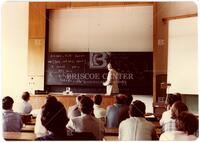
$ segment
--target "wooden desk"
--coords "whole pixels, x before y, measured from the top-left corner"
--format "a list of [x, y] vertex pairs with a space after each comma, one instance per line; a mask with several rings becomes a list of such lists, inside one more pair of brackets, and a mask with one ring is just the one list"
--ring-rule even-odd
[[30, 141], [35, 140], [36, 136], [34, 133], [30, 133], [20, 132], [3, 132], [3, 138], [6, 140], [17, 140]]
[[26, 126], [22, 127], [21, 132], [32, 132], [33, 134], [34, 130], [34, 125], [24, 125]]
[[[40, 109], [44, 104], [47, 96], [50, 95], [54, 96], [61, 102], [62, 102], [66, 109], [68, 109], [68, 107], [73, 105], [77, 102], [75, 101], [77, 96], [81, 94], [89, 96], [91, 98], [93, 98], [95, 94], [89, 93], [74, 93], [73, 97], [72, 95], [71, 95], [51, 94], [50, 92], [50, 94], [42, 95], [31, 95], [30, 98], [30, 104], [32, 104], [32, 108], [35, 109]], [[113, 96], [105, 96], [104, 94], [100, 94], [102, 95], [102, 102], [101, 107], [105, 108], [109, 105], [114, 104], [115, 100], [115, 97]], [[97, 92], [96, 94], [98, 94]]]
[[36, 119], [31, 119], [31, 121], [29, 122], [24, 123], [27, 125], [35, 125], [36, 121]]
[[109, 136], [118, 136], [118, 128], [105, 128], [105, 132], [104, 135]]
[[118, 141], [118, 136], [104, 136], [103, 141]]
[[161, 118], [163, 112], [166, 111], [166, 104], [164, 103], [153, 103], [153, 110], [156, 117]]

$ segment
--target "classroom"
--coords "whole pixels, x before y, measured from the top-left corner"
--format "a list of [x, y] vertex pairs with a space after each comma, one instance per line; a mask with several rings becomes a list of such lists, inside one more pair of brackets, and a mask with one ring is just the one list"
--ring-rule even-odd
[[37, 140], [81, 140], [128, 141], [141, 140], [194, 140], [198, 138], [199, 115], [198, 78], [199, 80], [198, 63], [198, 2], [194, 1], [96, 1], [89, 2], [82, 1], [7, 1], [2, 4], [2, 84], [3, 139], [8, 140], [32, 141]]

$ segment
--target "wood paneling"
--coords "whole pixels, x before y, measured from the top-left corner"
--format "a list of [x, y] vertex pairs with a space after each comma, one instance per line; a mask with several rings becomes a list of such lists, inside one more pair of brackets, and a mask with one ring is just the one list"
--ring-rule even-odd
[[153, 38], [153, 101], [155, 104], [156, 100], [156, 58], [158, 53], [157, 50], [157, 5], [158, 4], [154, 3], [153, 8], [153, 36], [152, 34]]
[[98, 2], [71, 2], [71, 7], [87, 7], [98, 6]]
[[163, 112], [166, 111], [166, 107], [165, 103], [153, 103], [153, 111], [155, 116], [159, 118], [161, 118]]
[[99, 2], [99, 4], [97, 5], [102, 6], [113, 6], [111, 7], [116, 6], [124, 6], [126, 4], [123, 2]]
[[71, 6], [71, 3], [69, 2], [46, 2], [46, 9], [57, 9], [69, 7]]
[[168, 88], [165, 87], [163, 87], [162, 88], [161, 83], [166, 82], [167, 82], [167, 74], [159, 74], [161, 75], [156, 75], [156, 102], [164, 102], [166, 97], [166, 89]]
[[45, 39], [29, 39], [28, 57], [28, 75], [44, 75], [44, 71], [45, 57]]
[[[41, 108], [41, 106], [45, 104], [45, 102], [47, 95], [34, 95], [30, 97], [30, 102], [32, 105], [33, 109], [37, 109]], [[77, 102], [75, 102], [76, 96], [59, 95], [58, 95], [55, 95], [56, 98], [61, 102], [62, 102], [66, 109], [70, 108], [68, 107], [73, 105]], [[115, 100], [116, 99], [112, 96], [102, 96], [103, 100], [102, 98], [102, 102], [101, 107], [105, 108], [109, 105], [114, 104]], [[94, 97], [90, 95], [89, 97], [92, 98]]]
[[197, 13], [192, 14], [182, 15], [168, 17], [162, 18], [163, 23], [164, 22], [168, 22], [166, 21], [170, 20], [180, 19], [192, 17], [197, 17], [198, 16]]
[[138, 6], [143, 6], [148, 5], [146, 6], [150, 5], [153, 5], [155, 3], [151, 2], [124, 2], [125, 5], [129, 5]]
[[131, 5], [138, 6], [153, 5], [153, 2], [72, 2], [71, 5], [71, 7], [93, 7], [91, 6], [95, 7], [99, 7], [97, 6], [104, 7], [111, 6], [109, 7], [118, 6], [127, 6]]
[[45, 10], [46, 4], [43, 2], [30, 2], [29, 5], [29, 39], [32, 38], [45, 38], [45, 32], [46, 24], [45, 26], [46, 16], [46, 8]]

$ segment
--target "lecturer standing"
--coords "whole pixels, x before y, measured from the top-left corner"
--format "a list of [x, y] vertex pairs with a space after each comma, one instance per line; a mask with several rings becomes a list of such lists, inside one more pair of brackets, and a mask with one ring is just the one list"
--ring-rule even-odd
[[109, 72], [108, 73], [107, 80], [102, 84], [107, 87], [106, 90], [106, 95], [118, 94], [119, 93], [118, 82], [118, 72], [114, 69], [113, 69], [111, 64], [109, 62], [107, 66]]

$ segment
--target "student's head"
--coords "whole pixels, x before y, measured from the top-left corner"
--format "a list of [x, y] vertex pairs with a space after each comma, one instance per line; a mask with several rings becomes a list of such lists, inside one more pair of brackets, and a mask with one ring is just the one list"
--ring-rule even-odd
[[80, 101], [80, 105], [79, 106], [82, 113], [87, 114], [91, 114], [93, 110], [93, 103], [94, 105], [93, 101], [88, 97], [87, 96], [83, 97]]
[[145, 104], [141, 101], [139, 100], [137, 100], [133, 102], [129, 107], [129, 112], [130, 116], [135, 117], [144, 117], [145, 112], [146, 108]]
[[55, 96], [48, 95], [46, 98], [45, 103], [42, 107], [42, 110], [45, 106], [46, 105], [48, 104], [49, 105], [53, 104], [57, 102], [57, 100]]
[[48, 130], [54, 133], [59, 133], [61, 131], [65, 130], [67, 122], [68, 122], [68, 119], [65, 108], [61, 102], [57, 101], [53, 103], [50, 103], [52, 104], [47, 103], [43, 106], [41, 120], [43, 126]]
[[84, 95], [78, 95], [76, 98], [76, 104], [79, 105], [80, 104], [80, 100], [84, 97], [86, 96]]
[[176, 120], [176, 129], [177, 127], [178, 131], [182, 131], [189, 135], [191, 135], [195, 133], [198, 129], [198, 119], [192, 114], [188, 112], [181, 112], [177, 119]]
[[95, 95], [94, 98], [94, 104], [99, 105], [101, 104], [102, 100], [102, 96], [100, 95]]
[[184, 111], [188, 111], [188, 107], [182, 102], [180, 101], [175, 102], [172, 106], [171, 113], [172, 111], [172, 119], [176, 119], [178, 117], [180, 113]]
[[55, 96], [48, 95], [46, 98], [46, 105], [48, 103], [49, 104], [57, 102], [57, 100]]
[[130, 94], [128, 95], [126, 95], [126, 104], [129, 105], [130, 105], [133, 99], [132, 95]]
[[117, 94], [119, 95], [115, 96], [116, 102], [118, 104], [125, 104], [126, 102], [126, 96], [122, 94]]
[[168, 104], [170, 108], [173, 104], [174, 103], [177, 101], [182, 101], [181, 96], [181, 94], [180, 93], [177, 93], [173, 94], [168, 94], [166, 100], [167, 106]]
[[7, 96], [3, 98], [3, 100], [2, 105], [3, 109], [8, 110], [12, 109], [12, 108], [14, 101], [11, 97]]
[[24, 101], [28, 101], [30, 99], [30, 95], [29, 92], [25, 91], [27, 92], [23, 92], [22, 97], [22, 98]]

